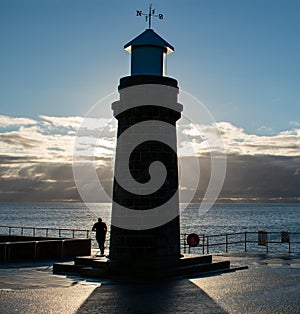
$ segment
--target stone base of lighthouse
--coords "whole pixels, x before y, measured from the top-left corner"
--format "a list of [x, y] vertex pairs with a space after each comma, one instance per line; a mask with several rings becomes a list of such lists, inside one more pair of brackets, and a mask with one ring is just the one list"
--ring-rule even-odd
[[158, 280], [182, 277], [191, 278], [200, 276], [204, 274], [214, 273], [218, 272], [219, 273], [238, 270], [247, 268], [248, 267], [230, 268], [230, 261], [224, 261], [212, 262], [212, 255], [197, 256], [195, 255], [185, 255], [175, 260], [174, 259], [170, 260], [165, 258], [147, 259], [142, 260], [133, 258], [129, 260], [111, 260], [106, 257], [86, 256], [76, 257], [74, 262], [65, 262], [55, 263], [53, 266], [53, 273], [60, 274], [77, 274], [85, 277], [98, 278], [105, 278], [129, 280]]

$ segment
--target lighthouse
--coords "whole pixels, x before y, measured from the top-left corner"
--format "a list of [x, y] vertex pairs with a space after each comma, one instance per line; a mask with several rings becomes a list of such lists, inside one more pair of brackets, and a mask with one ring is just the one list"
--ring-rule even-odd
[[112, 104], [113, 113], [118, 122], [114, 175], [112, 213], [109, 257], [111, 261], [140, 263], [161, 260], [173, 261], [180, 259], [180, 232], [179, 209], [178, 174], [176, 127], [176, 121], [181, 118], [182, 105], [178, 103], [178, 84], [175, 79], [165, 76], [165, 59], [175, 48], [153, 30], [149, 28], [125, 45], [124, 49], [131, 54], [131, 72], [129, 76], [121, 78], [118, 90], [121, 98]]
[[[109, 255], [104, 257], [93, 256], [77, 257], [73, 265], [61, 263], [54, 264], [53, 269], [55, 273], [73, 272], [93, 277], [109, 276], [119, 278], [163, 278], [167, 277], [193, 275], [204, 272], [229, 269], [231, 261], [223, 261], [212, 263], [212, 255], [182, 255], [180, 251], [179, 183], [176, 124], [181, 117], [183, 107], [178, 101], [178, 81], [165, 75], [165, 61], [169, 54], [173, 52], [174, 48], [151, 28], [151, 16], [155, 15], [150, 5], [148, 17], [150, 27], [125, 45], [124, 49], [130, 53], [131, 70], [129, 75], [121, 78], [118, 87], [119, 99], [111, 105], [114, 117], [117, 121], [117, 135], [115, 157]], [[199, 245], [199, 237], [193, 233], [183, 240], [192, 246]], [[202, 247], [204, 252], [204, 235]], [[144, 14], [138, 10], [139, 16]]]

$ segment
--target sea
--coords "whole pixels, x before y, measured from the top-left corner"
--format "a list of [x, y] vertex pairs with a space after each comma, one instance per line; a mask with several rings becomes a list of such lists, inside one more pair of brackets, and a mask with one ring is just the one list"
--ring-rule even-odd
[[[278, 233], [277, 240], [280, 241], [279, 237], [281, 232], [300, 233], [300, 203], [286, 204], [215, 204], [209, 211], [202, 213], [199, 209], [201, 205], [193, 203], [188, 205], [182, 203], [180, 215], [181, 234], [186, 234], [195, 233], [201, 235], [216, 235], [248, 232], [250, 237], [252, 232], [265, 231]], [[65, 203], [0, 203], [0, 233], [6, 232], [5, 227], [32, 227], [39, 228], [91, 230], [92, 226], [100, 216], [110, 227], [111, 207], [111, 203], [94, 203], [87, 206], [83, 203], [63, 202]], [[300, 249], [300, 234], [294, 234], [292, 240], [299, 243], [296, 247]], [[31, 229], [25, 229], [22, 233], [27, 234], [33, 233]], [[82, 236], [86, 233], [76, 231], [76, 236]], [[41, 229], [40, 233], [42, 236], [46, 229]], [[253, 235], [254, 243], [256, 240], [257, 234]], [[14, 232], [20, 232], [20, 228], [16, 228]], [[51, 236], [51, 230], [50, 230], [48, 235]]]

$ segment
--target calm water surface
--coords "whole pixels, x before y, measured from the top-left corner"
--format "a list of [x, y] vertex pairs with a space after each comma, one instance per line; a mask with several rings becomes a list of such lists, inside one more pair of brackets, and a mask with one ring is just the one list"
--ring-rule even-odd
[[[195, 204], [191, 204], [181, 212], [181, 233], [187, 233], [194, 232], [208, 234], [215, 234], [233, 232], [255, 231], [259, 230], [280, 231], [284, 230], [292, 232], [300, 232], [300, 204], [216, 204], [206, 213], [202, 215], [199, 212], [199, 205]], [[11, 226], [21, 226], [44, 227], [54, 228], [89, 229], [96, 220], [99, 215], [110, 225], [111, 204], [106, 203], [93, 204], [94, 211], [89, 210], [83, 203], [0, 203], [0, 225]]]

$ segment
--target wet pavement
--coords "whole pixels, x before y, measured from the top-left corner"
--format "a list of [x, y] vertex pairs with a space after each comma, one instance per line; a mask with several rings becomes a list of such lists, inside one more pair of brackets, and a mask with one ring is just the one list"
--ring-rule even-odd
[[241, 254], [235, 254], [233, 258], [228, 257], [237, 265], [246, 264], [250, 267], [246, 270], [218, 276], [197, 279], [193, 279], [192, 282], [204, 291], [228, 313], [267, 313], [274, 314], [295, 313], [300, 313], [300, 256], [285, 255], [277, 256], [279, 255], [258, 254], [248, 255], [243, 253]]
[[162, 282], [120, 282], [105, 280], [95, 280], [85, 279], [78, 276], [64, 276], [52, 274], [52, 263], [27, 264], [18, 264], [0, 267], [0, 313], [7, 313], [147, 313], [267, 313], [300, 313], [300, 255], [291, 254], [279, 255], [260, 253], [232, 253], [212, 256], [214, 261], [229, 260], [233, 266], [249, 266], [248, 269], [227, 273], [210, 275], [192, 279], [179, 279]]

